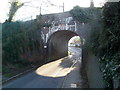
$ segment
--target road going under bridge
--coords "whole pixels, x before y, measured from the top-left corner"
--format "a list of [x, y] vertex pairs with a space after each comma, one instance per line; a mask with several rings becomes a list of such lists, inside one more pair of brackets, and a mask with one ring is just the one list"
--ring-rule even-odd
[[[48, 60], [57, 59], [62, 57], [67, 56], [68, 52], [68, 43], [71, 38], [75, 36], [79, 36], [80, 38], [81, 39], [83, 38], [81, 37], [80, 36], [78, 32], [79, 32], [77, 25], [77, 23], [69, 13], [64, 13], [67, 15], [64, 15], [60, 13], [60, 14], [57, 15], [57, 17], [53, 16], [55, 17], [52, 21], [48, 20], [44, 23], [49, 23], [49, 21], [51, 25], [52, 23], [52, 27], [49, 27], [47, 30], [45, 26], [42, 31], [43, 31], [42, 34], [43, 39], [44, 43], [45, 46], [44, 46], [47, 50]], [[48, 33], [44, 33], [45, 29], [47, 32]], [[82, 28], [84, 25], [84, 23], [82, 23]], [[48, 17], [47, 15], [46, 17]], [[80, 40], [82, 41], [84, 40], [82, 40]]]
[[[11, 82], [4, 85], [3, 84], [3, 88], [84, 88], [88, 87], [84, 80], [82, 80], [83, 72], [81, 74], [80, 70], [85, 71], [84, 65], [86, 64], [89, 69], [88, 68], [87, 74], [90, 85], [90, 87], [104, 87], [104, 85], [99, 83], [103, 82], [102, 81], [102, 75], [98, 73], [100, 73], [97, 60], [94, 56], [94, 55], [90, 55], [89, 61], [88, 65], [85, 60], [88, 59], [87, 56], [88, 54], [89, 56], [89, 52], [87, 52], [84, 46], [85, 42], [85, 40], [89, 39], [89, 32], [91, 29], [91, 25], [90, 27], [89, 23], [80, 23], [74, 20], [70, 13], [66, 12], [65, 13], [61, 13], [43, 16], [43, 19], [46, 21], [43, 23], [47, 23], [52, 24], [52, 27], [50, 27], [46, 29], [46, 27], [43, 27], [42, 34], [43, 39], [44, 43], [44, 47], [47, 51], [46, 52], [46, 59], [49, 60], [56, 60], [54, 61], [46, 64], [38, 68], [34, 71], [27, 74], [19, 78], [14, 80]], [[71, 50], [71, 54], [70, 56], [66, 56], [68, 55], [68, 41], [75, 36], [79, 36], [82, 42], [82, 49], [80, 48], [69, 48], [70, 52]], [[91, 66], [95, 66], [95, 68], [91, 68]], [[93, 73], [97, 73], [96, 75]], [[97, 81], [98, 79], [99, 77], [99, 81]], [[91, 58], [91, 56], [92, 56], [94, 57]]]
[[[70, 17], [61, 17], [61, 19], [59, 18], [61, 23], [57, 25], [54, 24], [58, 22], [57, 21], [53, 21], [52, 24], [52, 26], [46, 34], [45, 35], [43, 31], [42, 34], [42, 35], [44, 42], [45, 47], [46, 45], [47, 53], [46, 58], [49, 60], [56, 60], [54, 61], [46, 64], [38, 68], [34, 71], [27, 74], [19, 78], [14, 80], [11, 82], [4, 85], [3, 84], [3, 88], [66, 88], [64, 87], [69, 88], [73, 87], [74, 88], [83, 87], [83, 86], [78, 84], [82, 84], [82, 80], [80, 76], [81, 57], [81, 55], [82, 49], [73, 47], [69, 47], [69, 52], [70, 50], [71, 54], [72, 55], [68, 56], [68, 42], [71, 38], [75, 36], [79, 36], [77, 33], [76, 21], [74, 21], [72, 17], [68, 16]], [[45, 29], [45, 28], [46, 27], [42, 28]]]

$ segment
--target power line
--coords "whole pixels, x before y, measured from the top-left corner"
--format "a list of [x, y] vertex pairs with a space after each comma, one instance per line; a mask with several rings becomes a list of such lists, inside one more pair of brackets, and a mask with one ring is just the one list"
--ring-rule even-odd
[[[64, 11], [64, 2], [62, 6], [54, 4], [49, 0], [44, 1], [42, 0], [41, 0], [40, 4], [42, 5], [38, 7], [36, 7], [33, 5], [24, 5], [27, 6], [34, 7], [39, 9], [39, 11], [41, 6], [42, 6], [46, 7], [51, 6], [62, 8], [63, 8], [63, 13]], [[38, 0], [33, 0], [36, 1]], [[39, 3], [38, 1], [37, 3]], [[48, 11], [47, 9], [46, 11]], [[43, 9], [43, 8], [42, 7], [42, 9]]]
[[[32, 3], [27, 4], [29, 5], [25, 4], [24, 6], [26, 6], [38, 9], [38, 12], [40, 14], [32, 15], [33, 13], [37, 13], [37, 12], [33, 12], [29, 13], [25, 14], [27, 13], [21, 15], [17, 15], [17, 17], [21, 16], [26, 16], [25, 19], [28, 18], [30, 18], [32, 16], [41, 15], [42, 14], [42, 10], [46, 12], [47, 12], [46, 15], [49, 11], [50, 12], [48, 9], [44, 9], [42, 6], [43, 5], [45, 4], [45, 6], [43, 7], [47, 6], [48, 8], [49, 5], [57, 7], [61, 8], [59, 7], [62, 7], [63, 8], [63, 12], [64, 12], [64, 2], [62, 6], [60, 6], [53, 4], [50, 0], [46, 0], [48, 1], [46, 2], [42, 0], [41, 5], [41, 6], [36, 6], [32, 5]], [[47, 4], [48, 5], [46, 5], [46, 4]], [[23, 17], [23, 18], [24, 18], [25, 17]], [[43, 4], [43, 3], [44, 3], [44, 4]]]
[[63, 6], [59, 6], [52, 3], [48, 0], [47, 0], [52, 6], [61, 7], [63, 8], [63, 13], [64, 11], [64, 3], [63, 1]]

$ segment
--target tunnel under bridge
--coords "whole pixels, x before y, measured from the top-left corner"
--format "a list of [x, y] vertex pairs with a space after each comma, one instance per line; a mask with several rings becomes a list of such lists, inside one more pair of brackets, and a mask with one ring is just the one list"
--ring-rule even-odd
[[68, 43], [71, 38], [75, 36], [77, 36], [79, 35], [75, 32], [67, 30], [60, 30], [62, 31], [58, 31], [52, 34], [49, 38], [47, 44], [47, 51], [48, 55], [47, 53], [48, 56], [48, 60], [53, 60], [58, 59], [64, 57], [68, 55]]

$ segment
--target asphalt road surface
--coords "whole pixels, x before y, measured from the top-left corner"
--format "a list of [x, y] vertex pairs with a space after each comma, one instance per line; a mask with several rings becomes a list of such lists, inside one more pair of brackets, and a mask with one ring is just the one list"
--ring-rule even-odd
[[80, 48], [70, 47], [69, 48], [70, 53], [71, 51], [71, 55], [67, 57], [63, 58], [60, 59], [49, 63], [44, 65], [40, 67], [34, 71], [22, 76], [21, 77], [11, 81], [12, 82], [6, 83], [8, 84], [3, 85], [3, 88], [61, 88], [63, 84], [64, 79], [68, 73], [69, 73], [74, 69], [71, 67], [76, 61], [76, 63], [80, 61], [81, 54], [81, 50]]

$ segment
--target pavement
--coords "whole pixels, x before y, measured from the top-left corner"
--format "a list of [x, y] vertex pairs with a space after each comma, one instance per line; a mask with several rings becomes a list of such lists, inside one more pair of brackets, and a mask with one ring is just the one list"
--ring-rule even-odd
[[2, 89], [2, 73], [0, 73], [0, 90]]
[[80, 48], [70, 47], [69, 50], [71, 53], [71, 55], [60, 59], [46, 64], [36, 69], [36, 70], [29, 73], [25, 75], [22, 75], [21, 77], [11, 81], [11, 82], [4, 84], [2, 88], [79, 88], [83, 87], [81, 86], [82, 81], [80, 73], [81, 56], [81, 50]]
[[83, 81], [80, 74], [81, 59], [81, 53], [79, 52], [82, 52], [80, 48], [77, 48], [73, 47], [68, 49], [72, 52], [71, 53], [72, 57], [73, 55], [72, 60], [74, 63], [75, 64], [71, 67], [74, 68], [66, 77], [64, 80], [64, 82], [62, 88], [82, 88], [83, 87], [82, 84]]
[[62, 88], [81, 88], [81, 87], [82, 83], [81, 85], [82, 80], [80, 76], [79, 70], [81, 69], [77, 68], [77, 65], [79, 68], [79, 64], [76, 64], [75, 67], [75, 69], [70, 72], [66, 77], [64, 80], [64, 82]]

